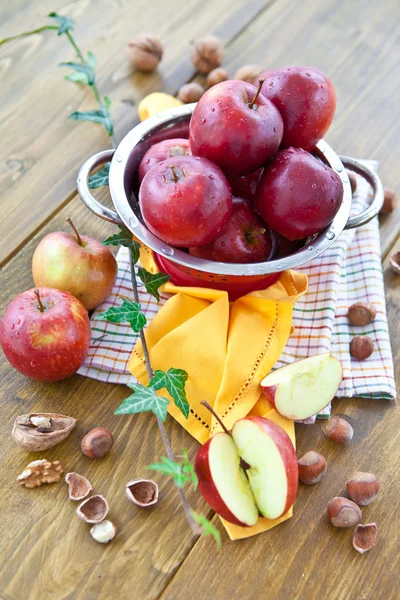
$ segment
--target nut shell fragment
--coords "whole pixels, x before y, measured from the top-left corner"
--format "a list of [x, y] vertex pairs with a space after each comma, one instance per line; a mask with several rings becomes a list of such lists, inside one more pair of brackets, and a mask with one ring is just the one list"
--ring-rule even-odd
[[[30, 451], [44, 451], [55, 446], [68, 437], [76, 423], [76, 419], [65, 415], [50, 413], [32, 413], [30, 414], [17, 416], [15, 420], [12, 432], [12, 436], [15, 442], [20, 446]], [[51, 430], [48, 432], [48, 424], [50, 423]], [[46, 427], [42, 426], [46, 423]]]
[[46, 459], [38, 460], [29, 463], [22, 473], [17, 477], [17, 481], [22, 485], [29, 489], [32, 488], [39, 487], [44, 483], [54, 483], [59, 481], [64, 472], [64, 471], [59, 461], [55, 461], [51, 462]]
[[371, 523], [364, 525], [357, 525], [354, 535], [353, 540], [353, 546], [355, 550], [362, 554], [372, 549], [376, 542], [377, 536], [377, 527], [376, 523]]
[[70, 500], [78, 501], [82, 500], [87, 497], [92, 490], [92, 486], [88, 479], [81, 475], [77, 473], [73, 472], [68, 472], [65, 478], [65, 482], [70, 486], [68, 491]]
[[116, 526], [109, 520], [105, 520], [92, 526], [90, 532], [91, 536], [99, 543], [107, 543], [115, 537], [117, 530]]
[[108, 513], [109, 509], [108, 503], [104, 497], [100, 495], [95, 495], [90, 497], [85, 500], [79, 505], [77, 509], [77, 513], [78, 517], [88, 523], [92, 523], [94, 524], [99, 523], [104, 520]]
[[152, 480], [139, 479], [129, 481], [126, 486], [126, 496], [131, 502], [140, 507], [148, 507], [157, 504], [159, 492], [158, 485]]

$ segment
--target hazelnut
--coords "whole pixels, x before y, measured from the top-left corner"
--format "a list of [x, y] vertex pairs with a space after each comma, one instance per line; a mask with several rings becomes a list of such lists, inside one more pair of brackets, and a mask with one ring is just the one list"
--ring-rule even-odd
[[393, 271], [398, 275], [400, 275], [400, 252], [396, 252], [395, 254], [391, 256], [390, 261], [390, 265]]
[[92, 490], [92, 486], [88, 479], [81, 475], [77, 473], [73, 472], [69, 472], [65, 477], [65, 481], [69, 486], [69, 497], [71, 500], [78, 501], [83, 500]]
[[371, 356], [374, 350], [374, 345], [373, 341], [370, 337], [361, 335], [357, 335], [351, 340], [350, 345], [350, 352], [353, 357], [359, 360], [365, 360]]
[[159, 492], [157, 484], [151, 480], [140, 479], [138, 480], [131, 480], [126, 485], [126, 496], [131, 502], [140, 507], [148, 507], [157, 504]]
[[347, 174], [349, 178], [352, 194], [354, 194], [356, 190], [357, 186], [357, 179], [355, 173], [351, 171], [347, 171]]
[[115, 537], [117, 530], [116, 526], [109, 520], [105, 520], [92, 526], [90, 532], [91, 536], [99, 543], [107, 543]]
[[192, 82], [181, 86], [178, 92], [178, 97], [182, 102], [186, 103], [190, 103], [197, 102], [205, 92], [204, 88], [200, 84], [196, 82]]
[[335, 417], [325, 422], [322, 427], [325, 434], [328, 437], [333, 441], [339, 444], [344, 444], [352, 440], [354, 432], [352, 427], [349, 422], [342, 418], [338, 417]]
[[377, 527], [376, 523], [370, 523], [365, 525], [357, 524], [353, 538], [353, 546], [355, 550], [362, 554], [372, 549], [376, 542], [377, 536]]
[[320, 482], [325, 474], [327, 466], [326, 460], [320, 453], [313, 451], [308, 451], [303, 457], [298, 460], [299, 479], [303, 484], [311, 485]]
[[328, 518], [331, 524], [335, 527], [344, 528], [356, 526], [362, 521], [362, 513], [360, 508], [355, 503], [348, 499], [343, 497], [333, 497], [328, 503], [327, 511], [328, 513]]
[[263, 68], [258, 65], [252, 64], [248, 64], [239, 68], [232, 79], [241, 80], [249, 83], [253, 85], [257, 85], [260, 76], [263, 70]]
[[97, 427], [90, 431], [83, 439], [81, 443], [81, 449], [83, 454], [90, 458], [103, 458], [109, 451], [113, 444], [113, 436], [111, 432], [106, 429], [101, 427]]
[[355, 472], [346, 484], [348, 493], [350, 498], [359, 505], [365, 506], [374, 501], [379, 490], [380, 486], [378, 478], [373, 473]]
[[396, 195], [395, 193], [392, 189], [386, 188], [384, 190], [384, 201], [382, 207], [380, 211], [380, 214], [385, 215], [387, 215], [393, 212], [395, 208], [396, 204]]
[[128, 56], [133, 66], [139, 71], [148, 72], [155, 70], [162, 58], [163, 54], [163, 46], [161, 42], [157, 37], [150, 33], [148, 34], [140, 34], [134, 37], [128, 44]]
[[229, 78], [228, 72], [223, 68], [216, 68], [211, 71], [208, 75], [206, 79], [206, 81], [207, 87], [211, 87], [215, 85], [224, 81], [228, 80]]
[[359, 326], [364, 326], [372, 323], [375, 319], [377, 310], [374, 304], [368, 303], [358, 302], [351, 305], [348, 310], [348, 319], [352, 325]]
[[224, 57], [224, 46], [221, 40], [214, 36], [210, 35], [199, 39], [193, 45], [191, 52], [191, 57], [193, 64], [198, 71], [203, 74], [207, 74], [221, 65]]
[[99, 523], [104, 520], [108, 513], [109, 509], [108, 504], [106, 500], [103, 496], [99, 495], [95, 495], [86, 499], [79, 505], [77, 509], [77, 513], [78, 517], [88, 523]]

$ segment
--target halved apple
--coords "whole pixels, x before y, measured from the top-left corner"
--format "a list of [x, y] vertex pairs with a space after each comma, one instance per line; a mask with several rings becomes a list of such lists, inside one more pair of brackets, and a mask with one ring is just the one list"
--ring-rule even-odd
[[221, 517], [234, 524], [242, 526], [252, 526], [257, 522], [259, 515], [251, 490], [249, 482], [241, 466], [239, 454], [231, 435], [227, 433], [217, 433], [197, 451], [194, 468], [199, 480], [199, 490], [206, 501]]
[[282, 416], [295, 420], [301, 420], [306, 419], [318, 413], [328, 405], [335, 396], [343, 377], [341, 362], [329, 353], [323, 353], [290, 364], [268, 374], [260, 383], [264, 394], [274, 407]]
[[246, 472], [256, 504], [261, 514], [270, 519], [275, 519], [286, 513], [296, 499], [298, 484], [298, 463], [294, 447], [289, 437], [281, 427], [272, 421], [262, 417], [250, 416], [237, 421], [233, 427], [232, 434], [235, 445], [240, 456], [249, 466]]

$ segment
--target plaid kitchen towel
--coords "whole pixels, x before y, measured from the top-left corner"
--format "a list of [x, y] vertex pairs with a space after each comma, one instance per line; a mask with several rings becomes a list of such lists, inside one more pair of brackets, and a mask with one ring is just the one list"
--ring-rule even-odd
[[[299, 359], [329, 351], [340, 360], [343, 366], [343, 380], [338, 392], [337, 397], [359, 397], [389, 399], [396, 398], [393, 367], [386, 312], [380, 249], [379, 224], [377, 218], [363, 227], [343, 232], [337, 241], [319, 258], [297, 270], [307, 275], [309, 283], [308, 293], [298, 300], [293, 310], [293, 324], [294, 330], [274, 368], [278, 368]], [[128, 361], [137, 339], [127, 324], [115, 324], [103, 321], [94, 321], [92, 316], [92, 338], [89, 353], [78, 373], [105, 382], [125, 384], [135, 379], [127, 369]], [[122, 298], [133, 299], [130, 277], [130, 269], [127, 249], [121, 247], [117, 256], [119, 269], [117, 281], [109, 298], [95, 311], [94, 315], [120, 303]], [[356, 301], [372, 302], [377, 308], [377, 317], [373, 323], [365, 327], [354, 327], [347, 321], [347, 308]], [[373, 355], [363, 363], [350, 357], [349, 346], [351, 338], [356, 334], [367, 334], [374, 340], [375, 348]], [[149, 323], [169, 295], [161, 293], [161, 300], [159, 304], [140, 286], [140, 302]], [[368, 183], [357, 175], [357, 190], [353, 197], [353, 214], [359, 212], [370, 200]], [[330, 411], [328, 407], [319, 417], [328, 418]], [[378, 168], [375, 161], [365, 161], [372, 168]]]

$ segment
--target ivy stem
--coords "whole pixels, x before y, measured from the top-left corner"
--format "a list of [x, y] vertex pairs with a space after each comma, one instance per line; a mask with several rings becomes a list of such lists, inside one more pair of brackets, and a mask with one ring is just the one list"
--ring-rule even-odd
[[0, 46], [7, 42], [15, 40], [20, 38], [25, 37], [39, 33], [46, 30], [58, 30], [59, 28], [58, 26], [46, 25], [33, 30], [32, 30], [19, 34], [10, 37], [4, 38], [0, 40]]
[[[184, 492], [182, 488], [177, 487], [177, 489], [185, 514], [187, 520], [194, 535], [201, 535], [202, 530], [192, 517], [190, 506], [187, 500]], [[149, 352], [143, 328], [139, 331], [149, 382], [153, 376], [153, 371], [150, 360]], [[157, 422], [169, 460], [176, 460], [171, 446], [168, 437], [163, 421], [157, 416]], [[131, 278], [132, 285], [135, 302], [139, 303], [139, 297], [135, 266], [132, 253], [133, 252], [129, 251], [130, 256]]]

